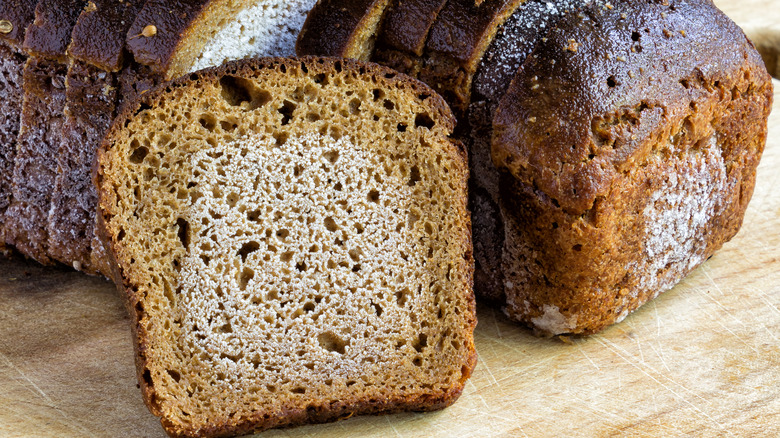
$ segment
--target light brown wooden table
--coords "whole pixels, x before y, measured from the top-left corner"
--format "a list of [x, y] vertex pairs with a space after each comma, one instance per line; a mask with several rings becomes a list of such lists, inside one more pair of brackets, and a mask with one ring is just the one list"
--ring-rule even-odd
[[[780, 436], [780, 107], [780, 92], [770, 123], [769, 141], [759, 171], [756, 191], [741, 233], [708, 262], [677, 286], [618, 324], [597, 335], [566, 342], [536, 338], [494, 310], [480, 306], [476, 338], [480, 361], [459, 402], [437, 413], [358, 417], [337, 423], [266, 432], [263, 437], [319, 437], [588, 436]], [[111, 283], [60, 269], [42, 268], [32, 263], [0, 261], [0, 437], [57, 436], [164, 437], [159, 421], [144, 408], [136, 384], [128, 320]], [[723, 1], [717, 2], [749, 31], [780, 26], [780, 0]]]

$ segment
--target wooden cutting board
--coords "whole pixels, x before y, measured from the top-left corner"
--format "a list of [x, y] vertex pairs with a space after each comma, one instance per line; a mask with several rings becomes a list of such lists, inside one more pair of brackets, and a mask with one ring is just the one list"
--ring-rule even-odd
[[[568, 341], [539, 339], [490, 308], [480, 306], [476, 342], [480, 361], [459, 402], [437, 413], [358, 417], [337, 423], [266, 432], [263, 437], [314, 437], [589, 436], [780, 436], [780, 190], [780, 82], [776, 82], [775, 110], [771, 117], [769, 140], [759, 171], [757, 187], [741, 233], [710, 260], [681, 283], [618, 324], [597, 335]], [[62, 269], [44, 268], [22, 261], [1, 261], [0, 266], [0, 437], [58, 436], [164, 437], [158, 421], [143, 405], [136, 383], [128, 320], [112, 284]], [[780, 0], [721, 1], [717, 2], [750, 32], [768, 32], [780, 25]]]

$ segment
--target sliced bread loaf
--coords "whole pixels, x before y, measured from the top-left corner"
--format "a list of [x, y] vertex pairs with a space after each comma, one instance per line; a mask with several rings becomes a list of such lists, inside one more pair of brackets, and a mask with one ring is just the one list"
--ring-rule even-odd
[[116, 261], [114, 275], [134, 320], [139, 381], [148, 406], [172, 436], [204, 436], [237, 434], [302, 423], [330, 421], [355, 414], [439, 409], [457, 399], [477, 360], [472, 337], [476, 321], [471, 287], [473, 267], [466, 190], [468, 174], [464, 149], [449, 137], [455, 121], [441, 98], [421, 83], [379, 66], [346, 60], [307, 58], [248, 60], [196, 73], [157, 89], [123, 112], [113, 125], [99, 154], [96, 178], [102, 234]]

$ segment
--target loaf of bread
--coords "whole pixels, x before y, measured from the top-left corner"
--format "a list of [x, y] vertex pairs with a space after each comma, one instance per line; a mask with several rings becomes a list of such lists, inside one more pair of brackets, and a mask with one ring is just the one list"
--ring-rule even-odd
[[[5, 168], [0, 185], [0, 206], [2, 241], [16, 245], [22, 254], [46, 264], [61, 262], [88, 273], [109, 275], [108, 259], [100, 242], [94, 235], [96, 194], [89, 175], [97, 145], [119, 108], [160, 83], [199, 68], [220, 64], [228, 59], [265, 55], [293, 55], [296, 36], [314, 0], [279, 1], [265, 0], [201, 0], [172, 5], [169, 1], [135, 0], [119, 2], [108, 0], [81, 2], [59, 0], [55, 2], [38, 2], [36, 23], [31, 26], [34, 2], [11, 2], [0, 6], [0, 13], [9, 24], [10, 32], [2, 34], [0, 77], [8, 83], [8, 109], [3, 109], [2, 146], [7, 152], [0, 163]], [[21, 65], [31, 53], [32, 60], [27, 67], [27, 80], [16, 80], [21, 74]], [[18, 115], [22, 100], [26, 102], [20, 135]], [[26, 29], [29, 42], [22, 47]], [[6, 216], [7, 205], [15, 205]]]
[[471, 287], [473, 267], [467, 199], [468, 168], [465, 149], [449, 137], [456, 122], [443, 100], [426, 86], [392, 70], [355, 61], [326, 58], [280, 59], [269, 58], [231, 63], [190, 75], [158, 88], [124, 110], [112, 126], [98, 155], [97, 179], [101, 233], [116, 259], [114, 277], [133, 315], [139, 379], [148, 406], [171, 436], [224, 436], [310, 422], [330, 421], [356, 414], [439, 409], [456, 401], [476, 362], [473, 335], [476, 319]]
[[[708, 0], [629, 0], [613, 3], [600, 0], [449, 1], [441, 8], [431, 0], [419, 19], [401, 27], [392, 16], [406, 1], [396, 0], [385, 9], [387, 26], [378, 28], [373, 54], [361, 55], [419, 78], [441, 93], [460, 116], [457, 132], [468, 146], [471, 166], [470, 205], [473, 214], [476, 294], [501, 305], [509, 316], [534, 328], [539, 334], [594, 333], [615, 322], [674, 285], [737, 233], [755, 182], [755, 173], [766, 139], [766, 121], [771, 107], [772, 83], [760, 58], [743, 32]], [[334, 22], [335, 16], [315, 16], [316, 6], [298, 40], [298, 54], [316, 55], [340, 44], [337, 31], [327, 43], [311, 40], [305, 27]]]

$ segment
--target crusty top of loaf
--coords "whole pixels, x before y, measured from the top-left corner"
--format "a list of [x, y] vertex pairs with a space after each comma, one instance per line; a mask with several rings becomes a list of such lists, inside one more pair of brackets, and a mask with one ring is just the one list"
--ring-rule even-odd
[[114, 0], [91, 0], [79, 17], [71, 35], [72, 40], [67, 52], [73, 57], [91, 64], [104, 70], [116, 72], [122, 68], [124, 50], [126, 40], [125, 35], [134, 18], [143, 5], [145, 0], [126, 0], [121, 2]]
[[499, 27], [526, 0], [487, 0], [480, 4], [475, 4], [474, 0], [449, 0], [440, 13], [430, 32], [429, 38], [426, 44], [426, 48], [431, 51], [447, 54], [458, 61], [469, 71], [474, 72], [477, 64], [488, 47]]
[[360, 49], [367, 47], [364, 40], [373, 38], [373, 34], [366, 34], [369, 22], [376, 22], [383, 14], [390, 0], [320, 0], [309, 13], [298, 39], [296, 50], [297, 55], [313, 55], [337, 57], [344, 57], [367, 60], [370, 54]]
[[[207, 7], [219, 0], [148, 0], [136, 17], [127, 34], [127, 47], [133, 54], [136, 62], [150, 66], [155, 73], [164, 74], [172, 68], [174, 53], [178, 50], [187, 30], [191, 28], [193, 22], [201, 16]], [[143, 29], [147, 29], [146, 36]], [[174, 76], [166, 76], [170, 79]]]
[[35, 12], [36, 2], [32, 0], [4, 0], [0, 5], [0, 20], [8, 21], [12, 28], [6, 33], [0, 31], [0, 40], [3, 40], [17, 47], [22, 45], [27, 27], [33, 21]]
[[518, 180], [536, 187], [572, 214], [580, 214], [591, 208], [598, 197], [606, 195], [615, 177], [626, 168], [642, 164], [654, 142], [667, 140], [656, 137], [661, 127], [680, 123], [691, 110], [689, 104], [698, 93], [697, 88], [714, 85], [724, 93], [733, 93], [732, 85], [738, 78], [729, 75], [736, 71], [753, 78], [755, 90], [771, 99], [771, 80], [760, 57], [742, 31], [708, 0], [671, 0], [663, 4], [648, 0], [628, 0], [614, 5], [594, 4], [583, 9], [582, 13], [566, 15], [540, 42], [524, 63], [501, 102], [494, 121], [493, 159], [496, 165], [506, 169]]
[[40, 1], [36, 7], [34, 21], [28, 26], [24, 42], [24, 49], [32, 55], [53, 59], [65, 63], [67, 59], [66, 51], [71, 39], [71, 33], [76, 22], [86, 3], [82, 0], [50, 0]]
[[421, 56], [430, 30], [447, 0], [396, 0], [391, 8], [387, 9], [379, 38], [386, 46], [399, 50]]

